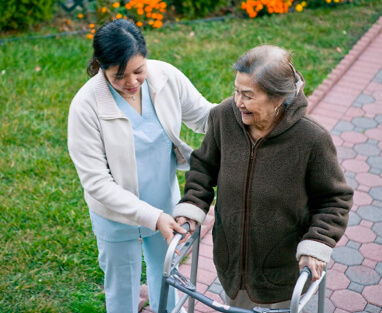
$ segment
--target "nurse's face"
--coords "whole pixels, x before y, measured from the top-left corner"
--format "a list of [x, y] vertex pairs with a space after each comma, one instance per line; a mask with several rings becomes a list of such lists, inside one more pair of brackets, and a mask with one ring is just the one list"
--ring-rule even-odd
[[147, 67], [146, 58], [140, 55], [137, 55], [130, 59], [126, 66], [124, 73], [122, 75], [118, 75], [119, 65], [111, 66], [106, 70], [104, 71], [107, 79], [114, 89], [123, 96], [127, 97], [136, 96], [140, 91], [140, 89], [146, 78], [147, 74]]

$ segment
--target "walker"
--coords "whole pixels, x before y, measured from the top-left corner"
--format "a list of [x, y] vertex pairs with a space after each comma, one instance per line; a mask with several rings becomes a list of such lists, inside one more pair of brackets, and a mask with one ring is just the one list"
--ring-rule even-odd
[[[168, 313], [166, 308], [167, 304], [169, 287], [171, 286], [183, 292], [182, 296], [171, 313], [178, 313], [188, 299], [188, 313], [194, 313], [195, 299], [217, 311], [221, 312], [238, 313], [298, 313], [302, 311], [304, 307], [318, 289], [318, 313], [324, 313], [325, 301], [326, 279], [326, 271], [323, 271], [321, 278], [311, 284], [306, 292], [302, 297], [302, 292], [306, 282], [310, 278], [311, 274], [309, 268], [304, 267], [295, 285], [291, 301], [291, 305], [289, 309], [274, 309], [255, 307], [251, 310], [234, 307], [222, 304], [215, 301], [196, 291], [196, 282], [198, 262], [200, 238], [200, 225], [194, 232], [180, 250], [180, 255], [175, 255], [175, 250], [183, 236], [182, 234], [176, 233], [168, 248], [164, 264], [162, 283], [159, 306], [159, 313]], [[192, 247], [191, 272], [189, 281], [177, 270], [177, 266]], [[181, 226], [189, 232], [189, 224], [187, 223]]]

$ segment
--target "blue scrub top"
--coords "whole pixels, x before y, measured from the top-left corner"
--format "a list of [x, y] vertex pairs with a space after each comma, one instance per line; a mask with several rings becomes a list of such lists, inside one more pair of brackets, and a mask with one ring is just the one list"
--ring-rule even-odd
[[[180, 193], [176, 173], [176, 158], [173, 149], [173, 144], [165, 132], [159, 121], [153, 106], [148, 87], [147, 81], [145, 81], [141, 88], [142, 96], [142, 116], [109, 84], [109, 88], [117, 105], [130, 121], [132, 125], [134, 139], [138, 181], [139, 199], [144, 201], [157, 208], [161, 209], [166, 213], [171, 214], [173, 208], [180, 199]], [[148, 228], [124, 224], [112, 221], [102, 217], [90, 211], [93, 230], [96, 236], [105, 241], [117, 242], [136, 239], [149, 236], [155, 233]], [[126, 171], [131, 170], [126, 167]]]

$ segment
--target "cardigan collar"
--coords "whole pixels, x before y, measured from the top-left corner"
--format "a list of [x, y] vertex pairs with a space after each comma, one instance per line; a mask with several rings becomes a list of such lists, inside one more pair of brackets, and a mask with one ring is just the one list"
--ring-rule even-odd
[[[106, 78], [103, 70], [99, 68], [99, 72], [94, 76], [95, 83], [94, 84], [94, 90], [98, 111], [99, 118], [103, 119], [126, 118], [124, 114], [118, 107], [112, 95], [108, 86]], [[169, 77], [156, 69], [154, 65], [150, 63], [150, 60], [147, 60], [147, 80], [149, 88], [150, 94], [154, 106], [155, 108], [155, 101], [156, 97], [164, 87], [166, 84]]]

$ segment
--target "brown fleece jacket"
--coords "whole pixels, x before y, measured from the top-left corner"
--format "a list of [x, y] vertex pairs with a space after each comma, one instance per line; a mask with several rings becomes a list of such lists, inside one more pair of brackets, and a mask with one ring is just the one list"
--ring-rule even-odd
[[181, 205], [190, 203], [207, 212], [214, 197], [213, 187], [217, 186], [217, 197], [215, 209], [215, 222], [213, 230], [213, 255], [219, 278], [224, 289], [229, 297], [234, 299], [240, 289], [246, 289], [251, 299], [259, 303], [274, 303], [290, 299], [299, 273], [296, 251], [298, 243], [305, 240], [321, 243], [325, 247], [333, 248], [344, 233], [352, 203], [353, 190], [346, 184], [343, 173], [337, 159], [335, 147], [328, 131], [306, 116], [307, 100], [301, 91], [294, 103], [285, 109], [281, 120], [269, 134], [253, 145], [250, 140], [243, 124], [240, 112], [231, 97], [210, 111], [209, 128], [200, 149], [194, 151], [191, 157], [191, 169], [186, 175], [187, 179], [184, 198], [180, 201]]

